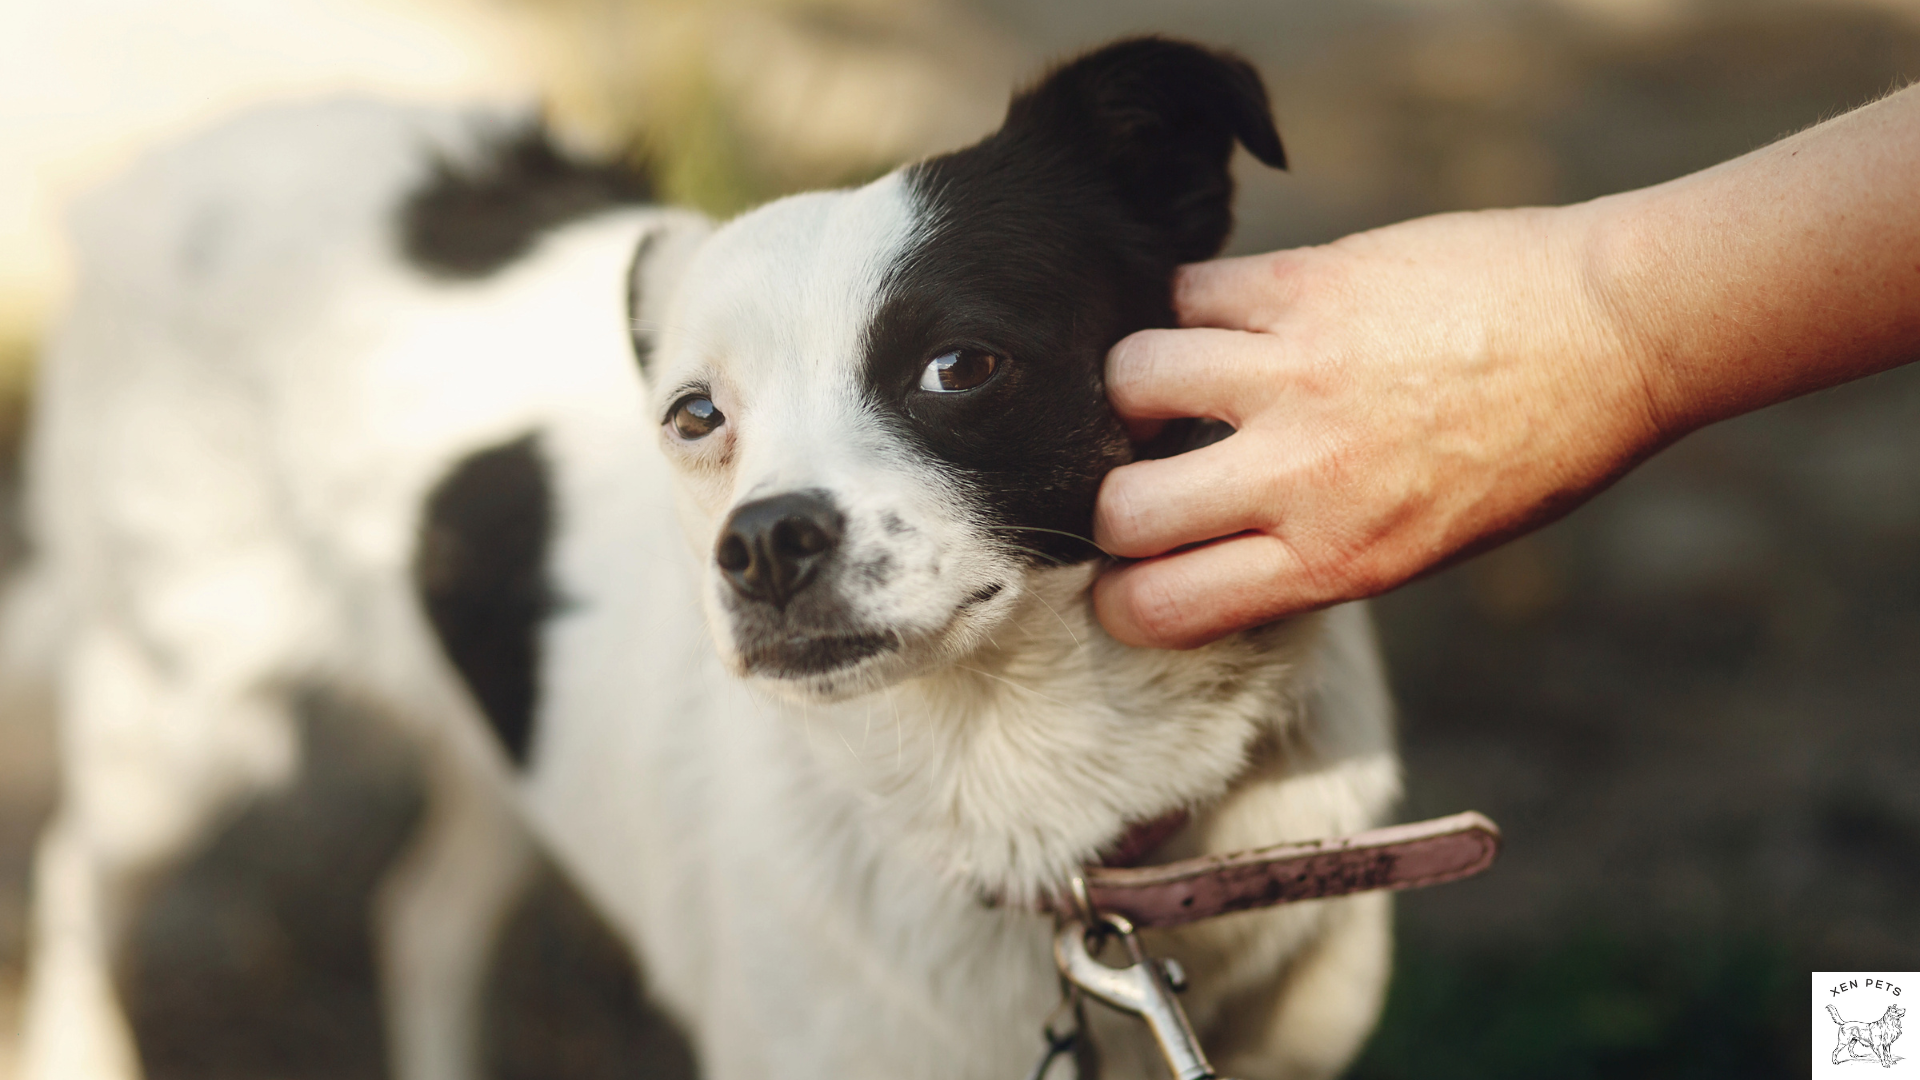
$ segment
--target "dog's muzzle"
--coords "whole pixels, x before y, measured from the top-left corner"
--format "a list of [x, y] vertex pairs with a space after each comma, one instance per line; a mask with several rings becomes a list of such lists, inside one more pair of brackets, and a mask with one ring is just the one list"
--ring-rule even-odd
[[813, 678], [852, 666], [898, 646], [898, 635], [866, 624], [853, 613], [838, 585], [846, 521], [826, 491], [807, 490], [780, 494], [742, 504], [725, 520], [715, 547], [715, 565], [730, 587], [733, 642], [748, 673], [777, 678]]
[[837, 550], [844, 531], [844, 519], [823, 492], [805, 491], [778, 495], [745, 503], [735, 510], [724, 525], [715, 549], [715, 561], [733, 589], [742, 597], [784, 610], [790, 600], [809, 586]]

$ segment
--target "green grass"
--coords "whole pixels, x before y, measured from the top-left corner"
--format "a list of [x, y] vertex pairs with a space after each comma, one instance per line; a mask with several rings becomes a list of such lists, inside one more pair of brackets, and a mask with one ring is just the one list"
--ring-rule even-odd
[[753, 138], [739, 128], [736, 105], [726, 100], [704, 74], [690, 75], [680, 94], [681, 107], [672, 119], [655, 118], [653, 127], [642, 132], [645, 157], [655, 171], [661, 197], [668, 203], [692, 207], [723, 220], [763, 203], [797, 191], [860, 185], [877, 178], [890, 167], [855, 167], [809, 175], [795, 175], [755, 149]]
[[1803, 1075], [1801, 1016], [1804, 976], [1785, 948], [1761, 938], [1731, 935], [1650, 940], [1622, 937], [1595, 929], [1540, 952], [1516, 951], [1455, 956], [1408, 943], [1400, 948], [1397, 973], [1381, 1025], [1349, 1080], [1507, 1080], [1513, 1078], [1674, 1080], [1723, 1077], [1750, 1080]]
[[16, 467], [32, 388], [36, 347], [32, 338], [25, 328], [0, 327], [0, 479], [11, 478]]

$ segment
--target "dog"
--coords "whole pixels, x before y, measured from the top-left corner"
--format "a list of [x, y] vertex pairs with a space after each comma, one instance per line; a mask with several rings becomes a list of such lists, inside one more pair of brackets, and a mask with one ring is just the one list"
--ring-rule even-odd
[[[248, 796], [288, 781], [299, 765], [293, 696], [316, 684], [366, 701], [419, 741], [427, 767], [428, 818], [374, 901], [393, 1073], [404, 1080], [468, 1080], [481, 1074], [475, 1015], [489, 945], [538, 845], [552, 855], [644, 965], [653, 997], [684, 1026], [708, 1078], [996, 1078], [1027, 1074], [1060, 993], [1044, 901], [1143, 824], [1188, 814], [1153, 860], [1352, 833], [1384, 823], [1401, 789], [1387, 689], [1364, 608], [1350, 605], [1257, 628], [1185, 653], [1126, 648], [1092, 618], [1087, 590], [1104, 561], [1086, 538], [1101, 477], [1139, 453], [1105, 402], [1103, 356], [1126, 333], [1170, 324], [1174, 268], [1216, 254], [1231, 229], [1232, 149], [1283, 164], [1263, 84], [1245, 62], [1186, 43], [1124, 40], [1061, 66], [1012, 100], [1001, 128], [973, 146], [907, 166], [859, 188], [786, 197], [724, 224], [650, 203], [646, 184], [619, 168], [574, 164], [536, 129], [481, 115], [349, 102], [277, 107], [152, 156], [76, 216], [84, 267], [74, 306], [47, 353], [29, 450], [29, 510], [36, 557], [8, 615], [44, 651], [61, 711], [64, 794], [38, 848], [23, 1062], [29, 1080], [131, 1080], [140, 1064], [109, 974], [142, 890]], [[1375, 1022], [1389, 973], [1390, 904], [1370, 894], [1246, 912], [1148, 936], [1189, 972], [1188, 1014], [1221, 1069], [1243, 1077], [1332, 1077], [1352, 1058]], [[1093, 1010], [1106, 1077], [1159, 1076], [1158, 1056], [1137, 1022]]]
[[1826, 1008], [1838, 1028], [1836, 1045], [1831, 1056], [1831, 1062], [1837, 1064], [1845, 1061], [1871, 1058], [1888, 1068], [1903, 1059], [1892, 1054], [1891, 1046], [1901, 1035], [1905, 1008], [1890, 1004], [1880, 1019], [1870, 1023], [1844, 1020], [1834, 1005], [1830, 1004]]

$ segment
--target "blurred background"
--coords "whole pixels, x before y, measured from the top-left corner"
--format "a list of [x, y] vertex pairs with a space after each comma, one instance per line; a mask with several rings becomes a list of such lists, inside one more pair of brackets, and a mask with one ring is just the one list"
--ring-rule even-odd
[[[1477, 807], [1503, 824], [1509, 847], [1493, 874], [1403, 898], [1399, 970], [1381, 1028], [1355, 1077], [1756, 1077], [1797, 1075], [1809, 970], [1920, 969], [1920, 370], [1897, 371], [1729, 423], [1687, 439], [1557, 526], [1383, 599], [1377, 607], [1402, 711], [1412, 818]], [[1009, 88], [1052, 59], [1127, 31], [1158, 30], [1240, 50], [1266, 74], [1294, 171], [1244, 170], [1236, 251], [1322, 242], [1354, 230], [1434, 211], [1577, 200], [1670, 178], [1737, 154], [1920, 77], [1920, 0], [335, 0], [0, 0], [0, 569], [19, 563], [15, 464], [35, 346], [68, 285], [59, 207], [147, 146], [253, 101], [346, 92], [435, 100], [542, 98], [570, 146], [604, 154], [641, 146], [672, 197], [724, 214], [790, 189], [858, 180], [912, 157], [959, 145], [995, 126]], [[417, 813], [413, 763], [380, 726], [318, 696], [308, 707], [308, 768], [297, 787], [251, 807], [157, 895], [122, 978], [153, 1078], [355, 1080], [383, 1075], [365, 912], [366, 893]], [[495, 964], [488, 1035], [494, 1076], [515, 1079], [691, 1076], [671, 1027], [645, 1012], [639, 976], [563, 882], [550, 875], [515, 920]], [[16, 703], [0, 716], [0, 1080], [11, 1076], [30, 846], [53, 794], [52, 736], [45, 711]]]

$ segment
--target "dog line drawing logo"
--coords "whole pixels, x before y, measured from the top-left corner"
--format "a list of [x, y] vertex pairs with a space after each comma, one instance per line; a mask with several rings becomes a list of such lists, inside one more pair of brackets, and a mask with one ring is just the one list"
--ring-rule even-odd
[[1876, 1060], [1883, 1067], [1889, 1067], [1904, 1059], [1892, 1053], [1892, 1045], [1899, 1039], [1902, 1032], [1901, 1022], [1907, 1010], [1897, 1005], [1889, 1005], [1881, 1017], [1871, 1023], [1844, 1019], [1834, 1004], [1827, 1004], [1827, 1010], [1838, 1028], [1837, 1041], [1830, 1060], [1835, 1064], [1856, 1060]]

